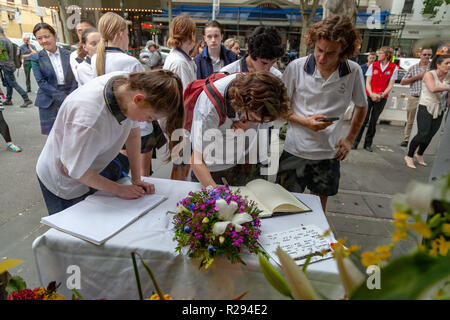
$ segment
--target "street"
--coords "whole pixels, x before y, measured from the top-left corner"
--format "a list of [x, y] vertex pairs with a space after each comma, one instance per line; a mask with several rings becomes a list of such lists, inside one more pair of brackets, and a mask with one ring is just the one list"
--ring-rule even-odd
[[[427, 183], [435, 155], [426, 153], [425, 158], [429, 165], [428, 167], [418, 166], [416, 170], [408, 169], [404, 163], [405, 148], [398, 146], [403, 137], [403, 126], [379, 124], [374, 142], [374, 152], [370, 153], [363, 149], [353, 150], [341, 166], [340, 190], [338, 195], [329, 199], [327, 217], [336, 238], [348, 238], [347, 245], [357, 244], [362, 246], [363, 250], [373, 250], [376, 246], [390, 243], [390, 235], [393, 230], [391, 224], [392, 218], [391, 199], [395, 193], [404, 192], [408, 182], [413, 179]], [[28, 287], [33, 288], [40, 285], [35, 268], [32, 244], [36, 237], [44, 233], [48, 228], [40, 224], [41, 217], [46, 216], [47, 212], [36, 177], [35, 165], [46, 139], [40, 133], [39, 116], [37, 107], [20, 108], [23, 99], [14, 91], [13, 100], [14, 106], [5, 106], [3, 113], [10, 129], [13, 142], [24, 149], [20, 154], [7, 151], [3, 140], [0, 146], [0, 260], [8, 258], [24, 260], [24, 263], [9, 271], [14, 275], [18, 275], [25, 279]], [[169, 178], [171, 167], [158, 159], [153, 161], [154, 177]], [[406, 254], [415, 244], [411, 241], [402, 241], [394, 251], [394, 256]], [[32, 92], [29, 99], [35, 101], [37, 86], [32, 75]], [[26, 89], [23, 70], [21, 70], [17, 82]], [[349, 125], [348, 120], [344, 126], [343, 135], [347, 132]], [[439, 141], [438, 133], [434, 139], [433, 146]], [[430, 147], [431, 151], [437, 147]]]

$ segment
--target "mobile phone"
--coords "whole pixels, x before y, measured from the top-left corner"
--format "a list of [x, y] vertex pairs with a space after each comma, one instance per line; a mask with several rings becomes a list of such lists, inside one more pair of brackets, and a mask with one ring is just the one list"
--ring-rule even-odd
[[317, 120], [317, 121], [324, 122], [333, 122], [339, 120], [339, 117], [330, 117], [326, 118], [322, 118]]

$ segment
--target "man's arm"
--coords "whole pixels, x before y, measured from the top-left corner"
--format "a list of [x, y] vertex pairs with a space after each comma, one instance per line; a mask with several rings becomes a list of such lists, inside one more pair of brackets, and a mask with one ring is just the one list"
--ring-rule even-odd
[[355, 110], [349, 131], [346, 137], [340, 140], [336, 146], [339, 149], [335, 156], [336, 159], [340, 161], [344, 160], [350, 151], [352, 146], [359, 131], [365, 119], [367, 111], [367, 106], [355, 106]]
[[200, 182], [205, 187], [210, 185], [215, 188], [217, 185], [213, 179], [210, 172], [205, 163], [203, 158], [203, 154], [195, 150], [193, 150], [193, 152], [191, 156], [191, 160], [190, 164], [193, 171], [197, 178]]
[[408, 85], [416, 81], [421, 80], [422, 80], [423, 76], [424, 76], [425, 72], [421, 72], [415, 76], [406, 77], [408, 76], [406, 74], [405, 77], [403, 77], [400, 83], [402, 85]]
[[311, 130], [315, 131], [319, 131], [324, 129], [332, 124], [332, 122], [325, 122], [317, 121], [322, 118], [326, 118], [326, 116], [324, 115], [315, 115], [308, 117], [303, 117], [294, 113], [292, 113], [287, 120], [293, 122], [297, 123]]

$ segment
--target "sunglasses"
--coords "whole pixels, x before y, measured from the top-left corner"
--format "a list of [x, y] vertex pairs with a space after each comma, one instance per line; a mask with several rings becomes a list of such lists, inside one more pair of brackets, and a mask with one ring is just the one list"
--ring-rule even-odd
[[421, 54], [424, 56], [432, 56], [432, 54]]

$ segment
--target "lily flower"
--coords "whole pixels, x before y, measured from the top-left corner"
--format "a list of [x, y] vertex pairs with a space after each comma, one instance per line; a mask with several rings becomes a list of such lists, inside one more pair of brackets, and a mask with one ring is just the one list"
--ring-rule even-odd
[[238, 208], [238, 204], [234, 201], [231, 201], [229, 205], [224, 199], [217, 200], [215, 205], [218, 209], [218, 216], [221, 222], [216, 222], [213, 227], [213, 233], [217, 236], [222, 235], [225, 231], [228, 225], [230, 224], [235, 227], [236, 232], [240, 232], [242, 229], [241, 225], [247, 222], [251, 222], [253, 220], [251, 216], [247, 213], [239, 213], [235, 214]]

